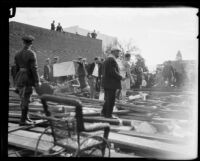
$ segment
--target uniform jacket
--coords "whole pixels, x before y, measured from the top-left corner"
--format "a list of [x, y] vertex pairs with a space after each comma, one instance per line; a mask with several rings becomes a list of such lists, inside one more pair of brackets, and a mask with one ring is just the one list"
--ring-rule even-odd
[[15, 56], [15, 60], [16, 70], [17, 73], [15, 77], [15, 82], [17, 86], [35, 86], [39, 81], [38, 68], [37, 64], [36, 55], [34, 51], [29, 48], [27, 48], [25, 47], [22, 51], [18, 52]]
[[102, 87], [105, 89], [121, 89], [121, 81], [122, 77], [119, 72], [119, 68], [117, 63], [113, 57], [109, 57], [104, 61], [103, 66], [103, 70], [101, 71], [103, 71], [102, 75], [103, 73], [102, 80]]

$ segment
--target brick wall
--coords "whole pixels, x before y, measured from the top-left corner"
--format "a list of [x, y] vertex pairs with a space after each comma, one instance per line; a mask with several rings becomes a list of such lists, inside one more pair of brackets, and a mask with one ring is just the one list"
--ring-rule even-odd
[[21, 23], [15, 22], [10, 22], [9, 25], [9, 65], [12, 65], [14, 61], [14, 57], [15, 53], [21, 50], [23, 46], [23, 44], [21, 40], [21, 37], [25, 35], [33, 35], [35, 38], [32, 49], [37, 52], [38, 67], [40, 75], [43, 74], [43, 68], [45, 61], [45, 59], [49, 57], [51, 59], [55, 56], [59, 56], [60, 62], [70, 61], [80, 56], [87, 58], [89, 62], [93, 61], [94, 57], [99, 56], [101, 56], [102, 52], [102, 41], [97, 39], [93, 39], [88, 37], [74, 34], [65, 32], [66, 33], [60, 33], [55, 31], [51, 31], [47, 29], [42, 28]]

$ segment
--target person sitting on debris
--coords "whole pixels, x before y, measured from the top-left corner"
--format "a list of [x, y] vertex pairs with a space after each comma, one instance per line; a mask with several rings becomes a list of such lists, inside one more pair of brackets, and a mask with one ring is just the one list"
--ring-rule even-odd
[[44, 78], [46, 81], [50, 81], [51, 65], [50, 67], [51, 63], [50, 65], [50, 58], [47, 58], [46, 61], [46, 63], [44, 67]]
[[59, 22], [56, 29], [56, 31], [61, 32], [63, 32], [63, 29], [61, 25], [60, 24]]
[[94, 32], [91, 33], [91, 37], [95, 39], [96, 39], [97, 35], [97, 34], [94, 29]]
[[87, 73], [86, 69], [85, 64], [82, 57], [80, 57], [76, 60], [74, 60], [72, 61], [78, 64], [77, 70], [77, 74], [80, 85], [81, 90], [84, 91], [89, 91], [89, 87], [90, 88], [87, 81]]
[[55, 28], [55, 21], [53, 19], [53, 22], [51, 24], [51, 30], [53, 30], [54, 32]]

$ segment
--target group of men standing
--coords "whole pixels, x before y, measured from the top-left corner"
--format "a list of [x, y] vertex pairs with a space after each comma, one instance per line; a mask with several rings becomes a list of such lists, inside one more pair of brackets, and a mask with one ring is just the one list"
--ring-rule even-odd
[[81, 58], [81, 57], [76, 60], [74, 60], [75, 64], [76, 62], [78, 66], [77, 69], [77, 73], [78, 79], [80, 83], [80, 87], [82, 91], [86, 90], [89, 91], [90, 95], [90, 98], [95, 98], [96, 92], [100, 90], [100, 87], [102, 75], [102, 62], [103, 62], [99, 57], [95, 57], [93, 62], [89, 64], [87, 62], [86, 58]]
[[[121, 74], [118, 64], [116, 60], [119, 57], [120, 51], [118, 48], [113, 48], [108, 56], [105, 61], [101, 60], [99, 58], [95, 58], [93, 63], [87, 64], [85, 59], [80, 58], [76, 61], [79, 65], [77, 70], [78, 74], [78, 78], [82, 87], [83, 88], [89, 85], [90, 87], [91, 97], [94, 98], [95, 93], [96, 89], [100, 88], [101, 84], [105, 94], [104, 97], [105, 102], [101, 113], [103, 117], [112, 118], [112, 113], [115, 102], [116, 95], [116, 91], [122, 89], [122, 82], [120, 81], [125, 81], [129, 76], [129, 72], [127, 71], [123, 74]], [[26, 36], [22, 38], [24, 44], [24, 48], [16, 54], [14, 59], [15, 61], [15, 72], [13, 75], [14, 82], [16, 89], [16, 91], [19, 95], [21, 100], [21, 104], [20, 104], [22, 112], [21, 116], [20, 125], [29, 125], [34, 123], [28, 116], [28, 107], [30, 102], [30, 98], [34, 87], [36, 92], [40, 95], [40, 88], [41, 84], [40, 79], [38, 72], [38, 68], [36, 54], [31, 48], [34, 37], [32, 36]], [[50, 82], [53, 77], [53, 64], [58, 63], [58, 57], [55, 57], [51, 63], [50, 59], [48, 58], [44, 67], [44, 79]], [[50, 112], [44, 106], [44, 111], [46, 115], [50, 115]], [[86, 83], [87, 81], [88, 78], [88, 83]]]

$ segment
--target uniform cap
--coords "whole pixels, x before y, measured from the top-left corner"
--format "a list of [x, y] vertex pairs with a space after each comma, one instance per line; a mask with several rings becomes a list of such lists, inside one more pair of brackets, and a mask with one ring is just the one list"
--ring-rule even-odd
[[22, 37], [23, 42], [24, 41], [31, 42], [35, 39], [32, 35], [29, 35]]

